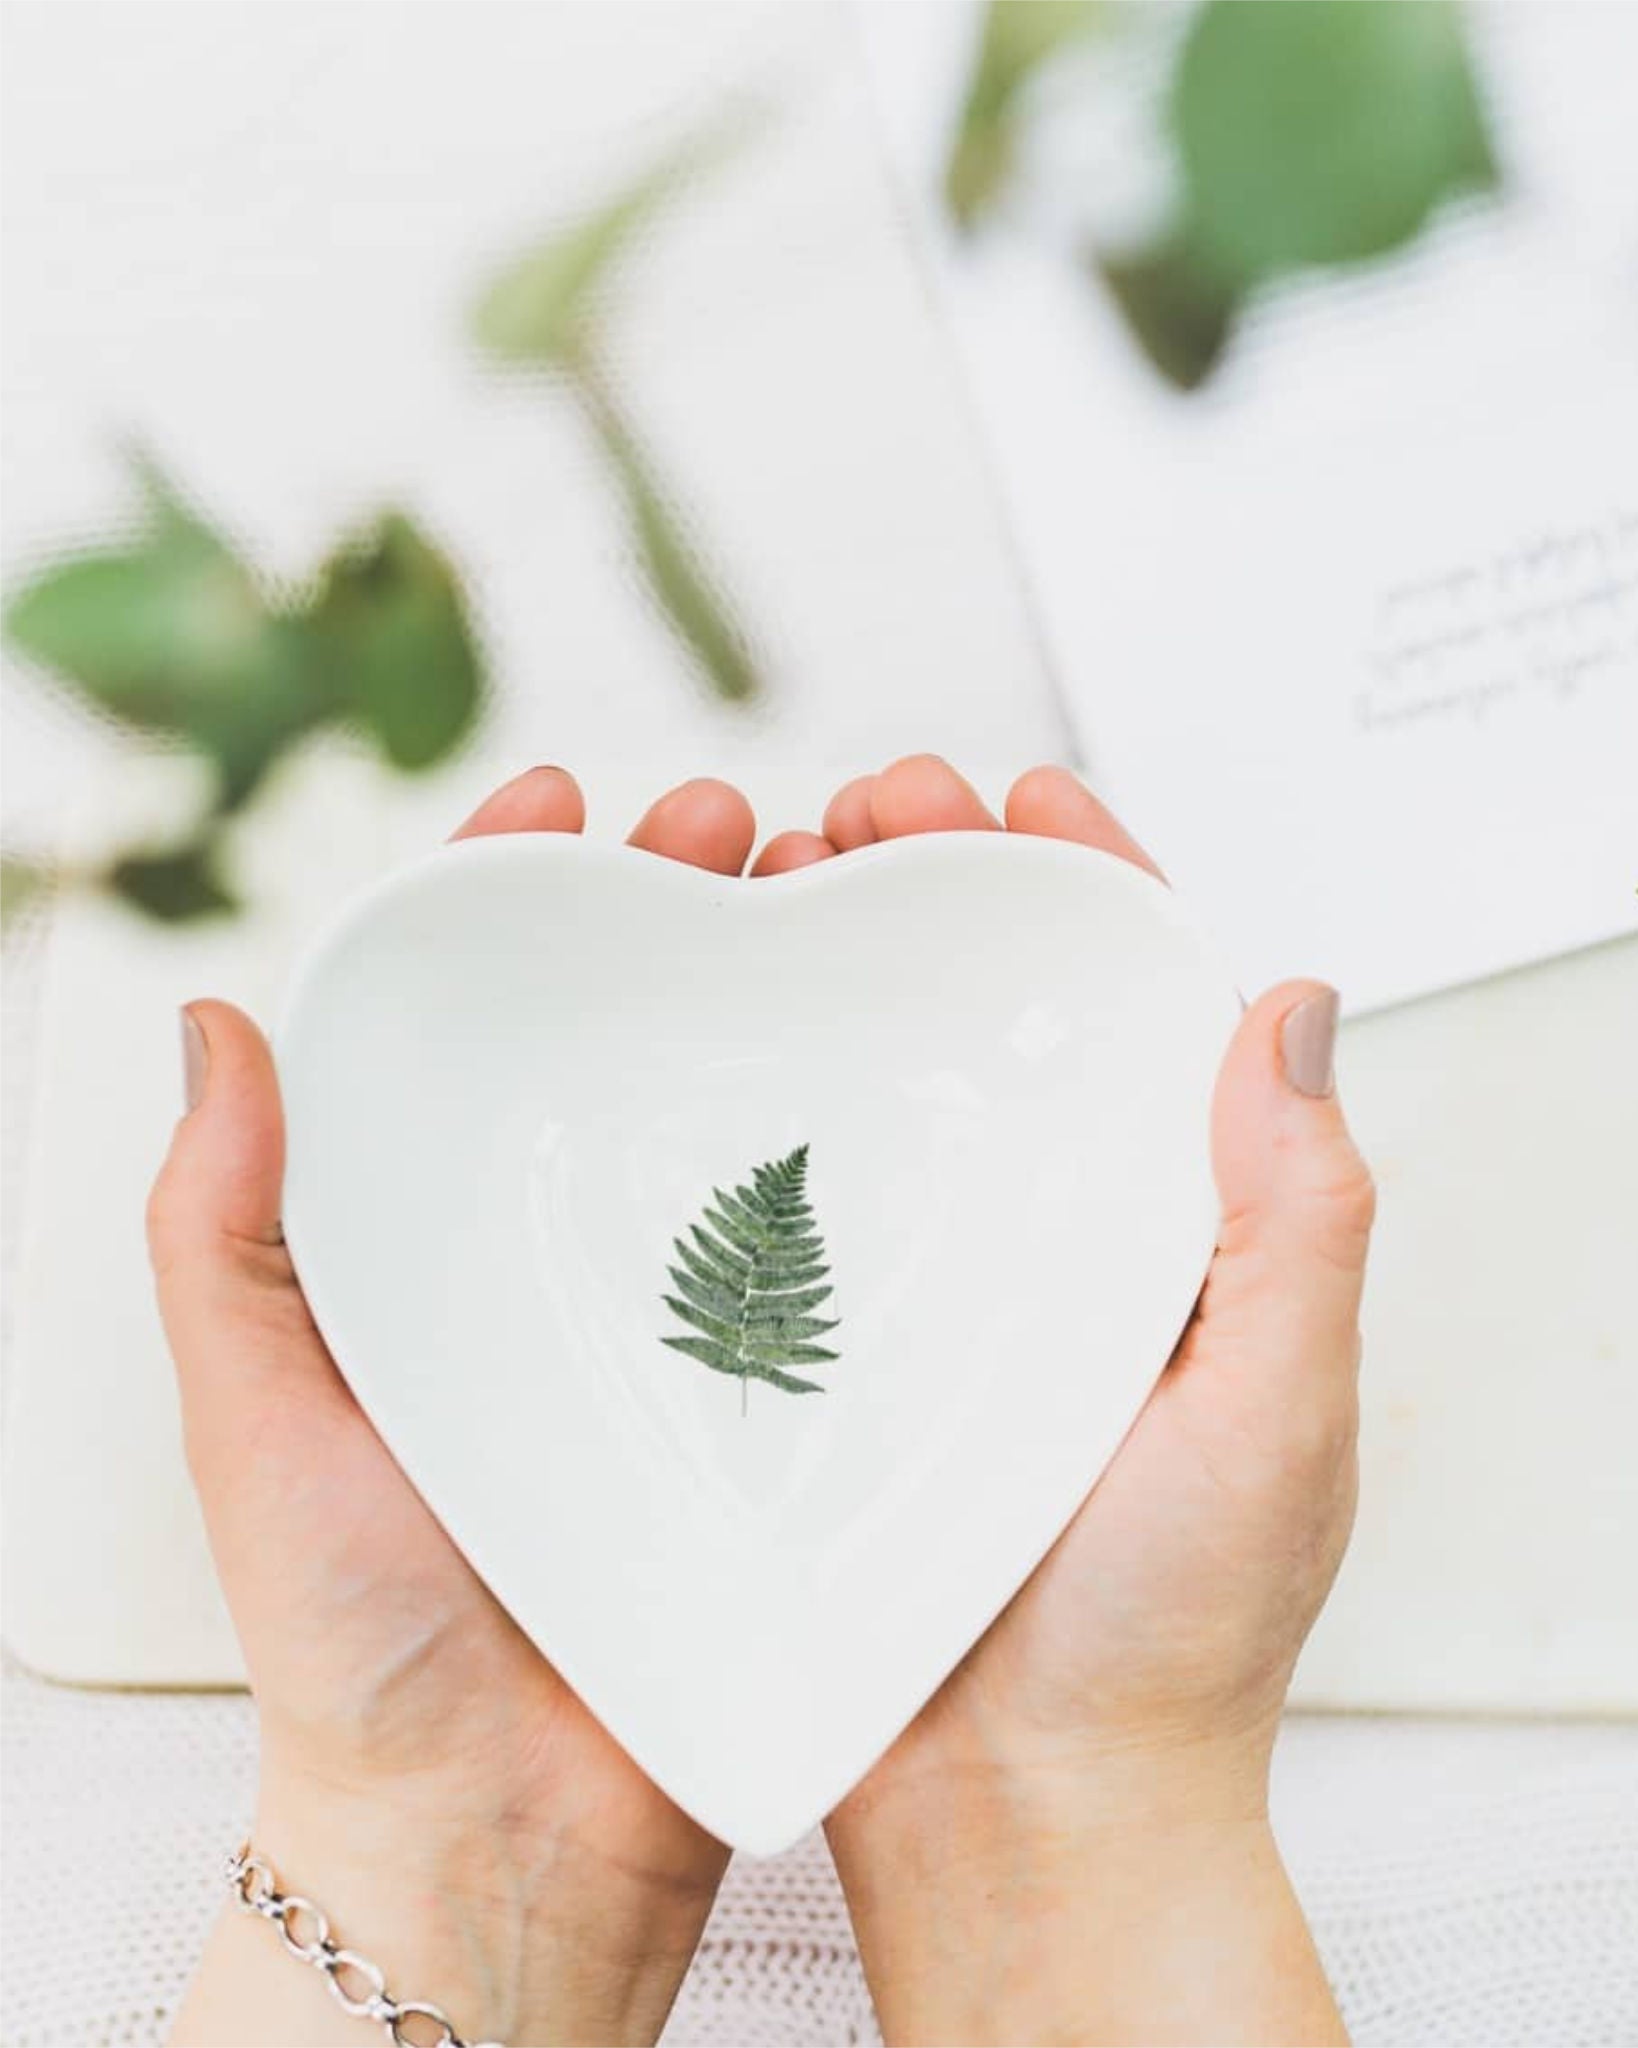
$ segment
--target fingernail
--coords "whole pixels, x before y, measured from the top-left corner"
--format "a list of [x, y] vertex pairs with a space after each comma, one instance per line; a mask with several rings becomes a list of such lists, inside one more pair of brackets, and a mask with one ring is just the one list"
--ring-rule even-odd
[[207, 1044], [201, 1027], [188, 1009], [184, 1008], [180, 1012], [182, 1042], [183, 1088], [185, 1112], [191, 1112], [201, 1100], [204, 1090], [208, 1057]]
[[1328, 1097], [1334, 1089], [1334, 1054], [1340, 1001], [1336, 991], [1328, 988], [1303, 1000], [1286, 1015], [1281, 1028], [1281, 1048], [1286, 1077], [1291, 1086], [1303, 1095], [1316, 1098]]

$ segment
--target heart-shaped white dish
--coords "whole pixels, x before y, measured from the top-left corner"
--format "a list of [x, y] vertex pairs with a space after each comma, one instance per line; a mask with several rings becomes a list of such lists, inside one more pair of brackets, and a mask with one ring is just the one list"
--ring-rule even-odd
[[565, 835], [464, 840], [388, 881], [341, 915], [300, 973], [277, 1048], [289, 1129], [285, 1233], [319, 1328], [380, 1434], [478, 1573], [637, 1762], [709, 1831], [754, 1854], [778, 1851], [819, 1820], [867, 1770], [1015, 1591], [1071, 1517], [1135, 1417], [1190, 1311], [1215, 1240], [1207, 1125], [1214, 1075], [1240, 1006], [1227, 974], [1166, 889], [1132, 866], [1080, 847], [995, 833], [907, 839], [754, 884]]

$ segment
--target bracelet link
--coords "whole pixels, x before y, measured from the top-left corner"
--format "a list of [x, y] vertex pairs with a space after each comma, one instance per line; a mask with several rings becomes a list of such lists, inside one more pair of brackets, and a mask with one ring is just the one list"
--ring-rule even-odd
[[[464, 2048], [451, 2023], [441, 2009], [431, 2003], [412, 2001], [399, 2007], [389, 2026], [389, 2036], [395, 2048]], [[436, 2038], [429, 2038], [423, 2033], [407, 2034], [402, 2031], [403, 2020], [421, 2017], [427, 2019], [442, 2030]]]
[[[227, 1878], [235, 1906], [272, 1922], [287, 1953], [321, 1971], [336, 2002], [351, 2016], [380, 2023], [394, 2048], [501, 2048], [501, 2043], [466, 2043], [442, 2009], [429, 2001], [397, 2001], [387, 1990], [384, 1971], [377, 1964], [334, 1941], [326, 1913], [303, 1894], [282, 1894], [274, 1869], [244, 1842], [228, 1860]], [[312, 1930], [303, 1938], [303, 1922]], [[360, 1983], [368, 1989], [358, 1996]]]
[[272, 1867], [253, 1855], [247, 1842], [229, 1861], [229, 1880], [240, 1909], [270, 1917], [267, 1902], [276, 1896], [276, 1882]]
[[[289, 1895], [280, 1899], [276, 1919], [281, 1939], [288, 1952], [301, 1961], [319, 1964], [332, 1947], [327, 1917], [313, 1902], [299, 1895]], [[316, 1924], [316, 1933], [307, 1941], [302, 1940], [296, 1924], [303, 1915], [310, 1916]]]
[[[353, 2017], [387, 2020], [394, 2009], [385, 1995], [385, 1976], [379, 1966], [348, 1949], [332, 1948], [318, 1966], [326, 1976], [331, 1993], [343, 2010]], [[369, 1988], [362, 1996], [345, 1988], [342, 1972], [364, 1980]]]

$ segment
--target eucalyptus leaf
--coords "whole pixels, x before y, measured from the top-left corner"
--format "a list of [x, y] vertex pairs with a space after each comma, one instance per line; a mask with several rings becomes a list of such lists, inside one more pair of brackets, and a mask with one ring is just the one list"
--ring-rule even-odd
[[146, 729], [187, 733], [236, 678], [261, 662], [265, 615], [253, 581], [226, 550], [206, 551], [185, 534], [158, 534], [128, 550], [104, 550], [71, 557], [47, 569], [12, 597], [5, 611], [6, 634], [14, 649], [57, 674], [124, 723]]
[[128, 904], [159, 922], [178, 923], [231, 913], [239, 908], [238, 900], [219, 872], [214, 843], [207, 838], [179, 849], [130, 854], [115, 861], [106, 872], [104, 885]]
[[314, 639], [313, 660], [331, 673], [333, 699], [360, 719], [385, 757], [399, 769], [422, 770], [445, 758], [467, 734], [477, 714], [483, 691], [483, 665], [455, 571], [440, 550], [401, 512], [389, 511], [379, 518], [369, 533], [338, 550], [323, 567], [318, 597], [303, 623]]
[[149, 529], [132, 544], [74, 555], [45, 569], [10, 598], [5, 609], [5, 634], [12, 647], [127, 727], [184, 739], [216, 764], [224, 806], [241, 803], [278, 750], [328, 714], [322, 675], [265, 597], [253, 573], [223, 537], [159, 481], [151, 468], [143, 476], [150, 513]]
[[1492, 184], [1497, 175], [1470, 67], [1462, 20], [1448, 0], [1210, 0], [1192, 20], [1174, 82], [1172, 113], [1187, 194], [1184, 210], [1199, 254], [1224, 275], [1246, 282], [1290, 268], [1352, 261], [1383, 254], [1414, 236], [1437, 204], [1457, 190]]
[[1039, 70], [1064, 49], [1111, 19], [1115, 11], [1108, 0], [989, 0], [944, 177], [945, 199], [951, 215], [961, 227], [971, 229], [996, 202], [1014, 167], [1021, 96]]

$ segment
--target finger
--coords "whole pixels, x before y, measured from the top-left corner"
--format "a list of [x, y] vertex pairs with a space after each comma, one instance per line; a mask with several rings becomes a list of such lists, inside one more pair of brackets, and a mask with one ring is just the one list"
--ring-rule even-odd
[[1040, 765], [1020, 776], [1008, 794], [1005, 807], [1006, 828], [1014, 832], [1078, 842], [1116, 855], [1163, 879], [1160, 869], [1114, 815], [1070, 770], [1054, 765]]
[[700, 779], [685, 783], [664, 795], [647, 811], [629, 837], [631, 846], [725, 875], [738, 875], [743, 869], [755, 839], [755, 818], [749, 803], [740, 791], [723, 781]]
[[284, 1155], [282, 1108], [270, 1048], [253, 1022], [240, 1011], [222, 1002], [200, 1001], [182, 1011], [185, 1112], [174, 1133], [170, 1152], [155, 1187], [150, 1218], [165, 1236], [208, 1247], [218, 1241], [276, 1245], [281, 1242], [280, 1217]]
[[778, 835], [769, 841], [757, 858], [750, 871], [753, 877], [765, 877], [809, 866], [834, 856], [838, 850], [827, 837], [803, 831], [790, 831]]
[[332, 1370], [317, 1340], [283, 1243], [280, 1219], [285, 1151], [284, 1123], [276, 1073], [266, 1040], [247, 1016], [224, 1002], [200, 1001], [184, 1010], [183, 1037], [186, 1107], [148, 1202], [148, 1235], [160, 1306], [188, 1407], [227, 1398], [263, 1362], [295, 1374], [311, 1369], [329, 1379]]
[[1371, 1176], [1349, 1133], [1336, 1092], [1333, 1069], [1338, 997], [1323, 983], [1298, 980], [1272, 989], [1248, 1009], [1224, 1059], [1213, 1107], [1213, 1154], [1221, 1207], [1220, 1254], [1202, 1307], [1251, 1305], [1271, 1371], [1284, 1358], [1300, 1376], [1331, 1367], [1351, 1376], [1357, 1361], [1357, 1319], [1375, 1203]]
[[558, 832], [577, 833], [583, 830], [585, 819], [584, 798], [574, 778], [564, 769], [553, 766], [539, 766], [527, 770], [493, 792], [451, 836], [457, 840], [471, 837], [524, 832]]
[[875, 777], [863, 776], [848, 782], [832, 797], [822, 820], [822, 834], [838, 852], [851, 851], [875, 841], [876, 833], [871, 814], [871, 793]]
[[876, 838], [886, 839], [926, 832], [1000, 829], [999, 821], [992, 815], [974, 789], [948, 762], [932, 754], [911, 756], [894, 763], [873, 780], [870, 795], [871, 816]]

